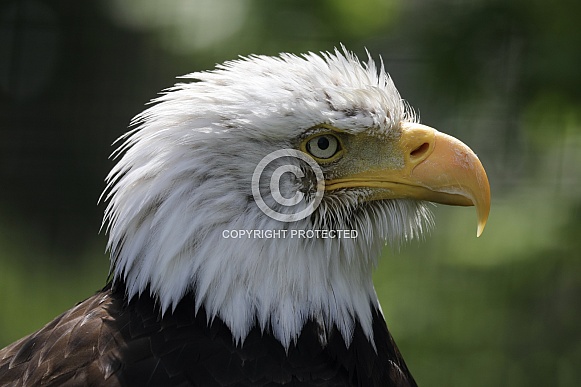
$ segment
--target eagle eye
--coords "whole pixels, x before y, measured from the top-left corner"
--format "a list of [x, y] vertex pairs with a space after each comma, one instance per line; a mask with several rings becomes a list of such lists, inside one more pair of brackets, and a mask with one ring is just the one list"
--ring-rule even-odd
[[310, 138], [306, 144], [306, 149], [309, 154], [316, 158], [325, 160], [330, 158], [337, 154], [341, 149], [340, 142], [337, 137], [331, 134], [323, 134]]

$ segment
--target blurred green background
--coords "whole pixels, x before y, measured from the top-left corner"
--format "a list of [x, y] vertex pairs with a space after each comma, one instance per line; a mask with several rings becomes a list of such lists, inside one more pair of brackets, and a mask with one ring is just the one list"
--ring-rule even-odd
[[476, 216], [473, 209], [435, 206], [436, 228], [421, 241], [413, 241], [396, 250], [387, 248], [376, 275], [377, 290], [390, 328], [420, 386], [581, 386], [581, 19], [581, 1], [497, 0], [298, 0], [153, 0], [49, 1], [3, 1], [0, 6], [0, 347], [36, 329], [106, 284], [108, 268], [104, 234], [98, 234], [104, 205], [96, 205], [111, 163], [111, 143], [126, 130], [129, 121], [159, 91], [174, 84], [176, 76], [205, 69], [240, 55], [330, 50], [342, 43], [364, 58], [366, 47], [376, 59], [380, 54], [403, 96], [420, 114], [423, 122], [462, 139], [477, 152], [489, 174], [493, 197], [491, 217], [482, 238], [476, 239]]

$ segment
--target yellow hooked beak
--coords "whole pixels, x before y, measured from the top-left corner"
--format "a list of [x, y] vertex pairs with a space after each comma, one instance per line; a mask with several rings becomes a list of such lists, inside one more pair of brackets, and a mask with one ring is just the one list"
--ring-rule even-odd
[[487, 221], [490, 209], [490, 188], [486, 173], [476, 154], [465, 144], [453, 137], [426, 126], [418, 124], [403, 123], [401, 136], [393, 148], [403, 155], [403, 162], [396, 167], [389, 163], [344, 176], [326, 181], [325, 190], [355, 187], [363, 187], [374, 188], [369, 200], [410, 198], [451, 205], [468, 206], [476, 206], [478, 218], [477, 236], [481, 236]]

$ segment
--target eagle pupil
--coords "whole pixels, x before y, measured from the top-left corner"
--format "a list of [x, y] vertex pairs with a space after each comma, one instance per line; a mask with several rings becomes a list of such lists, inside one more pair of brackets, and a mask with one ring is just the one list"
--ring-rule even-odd
[[330, 143], [328, 138], [326, 137], [320, 137], [317, 141], [317, 145], [321, 150], [325, 150], [329, 147]]

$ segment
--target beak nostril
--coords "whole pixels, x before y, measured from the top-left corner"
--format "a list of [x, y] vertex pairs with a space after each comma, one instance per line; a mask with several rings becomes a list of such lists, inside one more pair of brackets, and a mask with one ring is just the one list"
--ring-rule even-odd
[[430, 144], [426, 142], [424, 143], [423, 143], [419, 146], [410, 152], [410, 156], [414, 157], [412, 158], [417, 158], [421, 157], [429, 150], [430, 146]]

